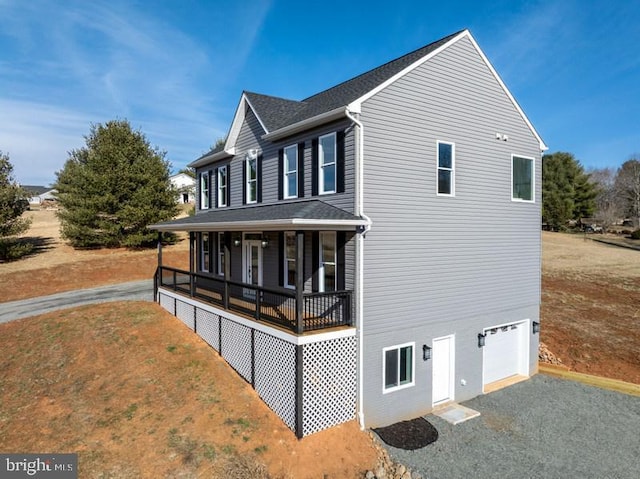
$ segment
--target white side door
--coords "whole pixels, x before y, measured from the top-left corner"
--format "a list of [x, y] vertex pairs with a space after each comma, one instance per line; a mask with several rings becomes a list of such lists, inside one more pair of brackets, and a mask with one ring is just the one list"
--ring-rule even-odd
[[454, 380], [455, 346], [454, 335], [433, 339], [432, 356], [432, 379], [433, 383], [432, 390], [432, 405], [436, 405], [454, 400]]
[[[258, 240], [245, 240], [243, 243], [243, 282], [249, 284], [256, 286], [262, 286], [262, 251], [261, 242]], [[245, 289], [244, 296], [247, 297], [255, 298], [255, 290]]]

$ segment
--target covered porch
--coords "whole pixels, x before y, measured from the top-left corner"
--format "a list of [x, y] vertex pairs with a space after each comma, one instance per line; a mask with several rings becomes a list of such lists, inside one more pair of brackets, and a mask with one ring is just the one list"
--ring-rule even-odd
[[354, 311], [352, 273], [347, 271], [354, 263], [355, 250], [352, 239], [364, 228], [365, 220], [319, 200], [308, 200], [282, 204], [213, 210], [169, 222], [152, 225], [161, 235], [163, 231], [185, 231], [189, 233], [189, 271], [163, 265], [162, 246], [159, 240], [157, 272], [155, 278], [156, 298], [158, 290], [164, 289], [268, 325], [300, 335], [306, 332], [353, 326]]

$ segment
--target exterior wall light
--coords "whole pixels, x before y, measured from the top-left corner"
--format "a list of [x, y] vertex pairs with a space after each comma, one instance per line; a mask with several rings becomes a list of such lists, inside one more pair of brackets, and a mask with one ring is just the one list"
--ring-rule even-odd
[[239, 247], [241, 244], [241, 239], [237, 237], [235, 239], [234, 237], [233, 243], [235, 247]]
[[480, 348], [485, 346], [486, 336], [486, 334], [478, 333], [478, 347], [480, 347]]
[[532, 324], [532, 330], [533, 334], [538, 334], [540, 331], [540, 323], [536, 321], [535, 320]]
[[426, 344], [422, 346], [423, 352], [423, 360], [426, 361], [430, 359], [431, 359], [432, 348], [428, 346]]
[[261, 246], [263, 249], [268, 247], [269, 243], [268, 237], [264, 236], [263, 236], [261, 240]]

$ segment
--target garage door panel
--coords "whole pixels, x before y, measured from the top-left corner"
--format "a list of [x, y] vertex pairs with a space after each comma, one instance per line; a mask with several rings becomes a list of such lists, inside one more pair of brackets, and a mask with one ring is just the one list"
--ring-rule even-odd
[[523, 356], [525, 352], [523, 340], [525, 328], [523, 324], [495, 328], [495, 334], [490, 330], [486, 330], [485, 344], [483, 352], [483, 370], [484, 384], [490, 383], [518, 374], [522, 374]]

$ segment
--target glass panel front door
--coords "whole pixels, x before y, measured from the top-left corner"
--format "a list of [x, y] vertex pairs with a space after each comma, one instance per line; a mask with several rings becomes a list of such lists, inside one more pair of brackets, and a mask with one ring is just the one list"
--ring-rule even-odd
[[[249, 284], [256, 286], [262, 286], [262, 254], [261, 241], [257, 240], [245, 240], [243, 246], [243, 282]], [[255, 299], [255, 290], [245, 288], [244, 293], [244, 297]]]

